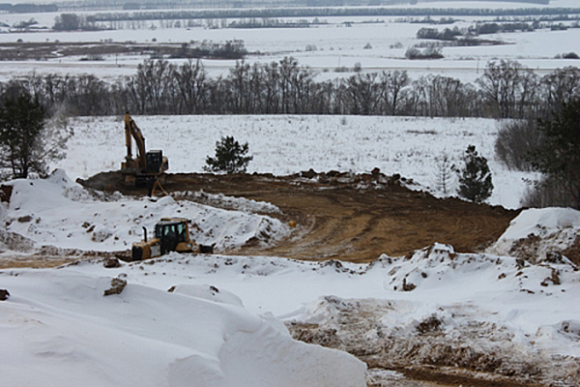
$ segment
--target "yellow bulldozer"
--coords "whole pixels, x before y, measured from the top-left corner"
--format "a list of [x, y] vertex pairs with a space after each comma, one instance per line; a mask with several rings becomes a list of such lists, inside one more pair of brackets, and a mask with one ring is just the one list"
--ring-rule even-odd
[[133, 244], [132, 247], [131, 260], [134, 261], [158, 257], [173, 251], [180, 252], [190, 252], [213, 253], [213, 245], [209, 246], [199, 245], [190, 239], [188, 223], [188, 220], [184, 218], [163, 218], [155, 225], [154, 238], [147, 238], [147, 230], [144, 226], [144, 240]]
[[[132, 186], [137, 185], [150, 185], [150, 195], [155, 186], [160, 186], [164, 179], [164, 174], [168, 167], [168, 158], [164, 157], [161, 150], [156, 150], [146, 151], [145, 143], [145, 139], [142, 132], [128, 112], [127, 112], [124, 119], [125, 129], [125, 135], [127, 154], [124, 161], [121, 165], [121, 171], [125, 176], [125, 184]], [[136, 154], [133, 159], [132, 144], [135, 140], [136, 148]]]

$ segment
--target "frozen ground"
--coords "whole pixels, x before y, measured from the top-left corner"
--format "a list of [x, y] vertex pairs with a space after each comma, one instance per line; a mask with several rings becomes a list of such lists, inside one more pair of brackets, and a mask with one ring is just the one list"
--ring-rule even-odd
[[[573, 307], [580, 293], [580, 271], [562, 255], [544, 253], [550, 249], [561, 249], [575, 242], [570, 238], [553, 243], [547, 235], [576, 235], [580, 232], [580, 212], [568, 209], [524, 210], [488, 254], [457, 254], [452, 246], [437, 244], [418, 251], [410, 258], [384, 256], [367, 266], [336, 261], [302, 262], [279, 258], [171, 254], [159, 259], [105, 268], [103, 260], [86, 261], [55, 269], [10, 269], [0, 271], [0, 289], [7, 289], [11, 296], [0, 302], [2, 380], [11, 386], [41, 385], [52, 386], [186, 386], [194, 380], [197, 386], [364, 386], [364, 365], [346, 354], [294, 342], [281, 322], [285, 322], [296, 338], [352, 352], [375, 368], [368, 378], [381, 376], [380, 369], [430, 365], [464, 369], [490, 378], [506, 376], [518, 381], [553, 383], [558, 386], [578, 386], [580, 367], [580, 310]], [[58, 171], [48, 181], [24, 180], [12, 182], [14, 199], [0, 208], [0, 218], [5, 234], [16, 233], [29, 240], [29, 252], [46, 242], [56, 247], [75, 246], [80, 249], [116, 248], [137, 239], [129, 230], [176, 204], [169, 198], [154, 202], [118, 196], [95, 198]], [[240, 244], [255, 227], [254, 215], [220, 215], [225, 211], [206, 207], [204, 219], [219, 217], [231, 225], [217, 239]], [[546, 241], [533, 260], [508, 256], [511, 246], [532, 234]], [[180, 216], [197, 220], [200, 230], [215, 229], [215, 222], [199, 222], [199, 207], [180, 203]], [[93, 238], [105, 218], [117, 231], [102, 240]], [[277, 211], [267, 205], [238, 199], [239, 209], [262, 208]], [[47, 241], [47, 233], [69, 232]], [[3, 245], [4, 257], [16, 246]], [[121, 293], [104, 297], [113, 288]], [[83, 220], [90, 224], [91, 232], [81, 224]]]

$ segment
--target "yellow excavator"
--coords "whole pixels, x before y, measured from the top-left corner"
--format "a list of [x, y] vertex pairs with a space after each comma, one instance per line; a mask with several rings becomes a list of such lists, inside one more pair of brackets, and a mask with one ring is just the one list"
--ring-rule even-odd
[[[121, 165], [121, 171], [125, 176], [125, 183], [128, 185], [150, 185], [150, 196], [151, 194], [151, 189], [155, 189], [157, 186], [161, 187], [161, 182], [168, 167], [168, 159], [164, 157], [161, 150], [152, 150], [146, 153], [145, 143], [145, 139], [141, 131], [127, 111], [124, 119], [127, 154], [124, 161]], [[135, 140], [136, 148], [136, 154], [133, 159], [132, 144]]]
[[209, 246], [199, 245], [190, 239], [188, 223], [188, 220], [183, 218], [162, 218], [155, 226], [154, 238], [147, 239], [147, 230], [144, 226], [144, 237], [143, 241], [132, 244], [131, 260], [134, 261], [158, 257], [173, 251], [180, 252], [188, 252], [213, 253], [213, 249], [214, 245]]

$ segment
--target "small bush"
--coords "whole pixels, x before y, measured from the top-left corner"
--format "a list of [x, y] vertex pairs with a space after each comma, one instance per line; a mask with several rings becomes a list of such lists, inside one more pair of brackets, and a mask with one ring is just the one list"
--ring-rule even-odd
[[574, 205], [574, 199], [565, 188], [562, 183], [548, 177], [540, 181], [533, 183], [523, 195], [520, 205], [524, 207], [546, 208], [547, 207], [570, 207]]
[[499, 160], [511, 170], [528, 171], [532, 171], [532, 166], [529, 159], [529, 153], [540, 146], [542, 142], [542, 137], [541, 132], [537, 129], [535, 121], [529, 120], [521, 120], [519, 121], [508, 121], [501, 125], [495, 144], [495, 152]]
[[563, 54], [562, 57], [564, 59], [580, 59], [580, 56], [574, 52], [570, 52], [570, 53]]
[[428, 46], [422, 51], [416, 47], [412, 47], [408, 48], [405, 54], [405, 58], [413, 60], [418, 59], [440, 59], [444, 57], [441, 52], [441, 48], [433, 44]]
[[245, 173], [248, 164], [254, 158], [251, 156], [245, 156], [248, 152], [249, 148], [248, 143], [241, 145], [235, 140], [233, 136], [225, 136], [227, 137], [222, 137], [220, 141], [216, 142], [216, 153], [214, 158], [208, 156], [206, 159], [206, 166], [204, 166], [204, 170], [211, 172], [226, 172], [227, 174], [240, 173]]

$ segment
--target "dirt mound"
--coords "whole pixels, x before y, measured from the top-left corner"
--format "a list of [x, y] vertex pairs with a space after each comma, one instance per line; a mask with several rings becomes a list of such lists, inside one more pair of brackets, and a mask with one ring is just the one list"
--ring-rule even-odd
[[[457, 306], [445, 307], [441, 305], [435, 315], [430, 316], [409, 326], [391, 323], [398, 318], [389, 316], [406, 313], [408, 306], [405, 301], [363, 299], [347, 300], [329, 296], [319, 300], [319, 313], [333, 316], [318, 323], [286, 323], [287, 327], [295, 339], [349, 352], [367, 364], [370, 369], [387, 370], [396, 370], [412, 380], [426, 380], [442, 385], [460, 385], [486, 387], [496, 386], [509, 387], [525, 387], [548, 385], [555, 380], [569, 387], [578, 386], [577, 375], [580, 368], [580, 360], [572, 357], [551, 357], [538, 351], [523, 349], [513, 342], [514, 334], [507, 327], [491, 322], [457, 319], [446, 325], [445, 320], [454, 313], [461, 313]], [[392, 384], [375, 382], [375, 385], [402, 386], [408, 385], [398, 381]]]
[[[271, 255], [313, 260], [336, 259], [358, 262], [372, 261], [382, 254], [393, 256], [409, 255], [415, 250], [437, 242], [453, 245], [458, 252], [470, 252], [479, 251], [496, 240], [501, 235], [518, 212], [485, 205], [479, 205], [452, 198], [438, 199], [427, 193], [415, 191], [406, 188], [413, 182], [396, 175], [388, 177], [375, 170], [372, 174], [352, 174], [333, 171], [322, 173], [310, 171], [288, 176], [274, 176], [270, 174], [247, 174], [225, 175], [203, 174], [168, 174], [164, 186], [169, 193], [202, 190], [207, 193], [239, 197], [271, 203], [283, 212], [278, 217], [286, 222], [295, 221], [297, 226], [291, 236], [274, 247], [247, 246], [235, 253]], [[122, 184], [123, 176], [117, 172], [108, 172], [96, 175], [87, 180], [78, 180], [86, 187], [110, 192], [119, 191], [125, 194], [147, 195], [147, 187], [127, 187]]]

